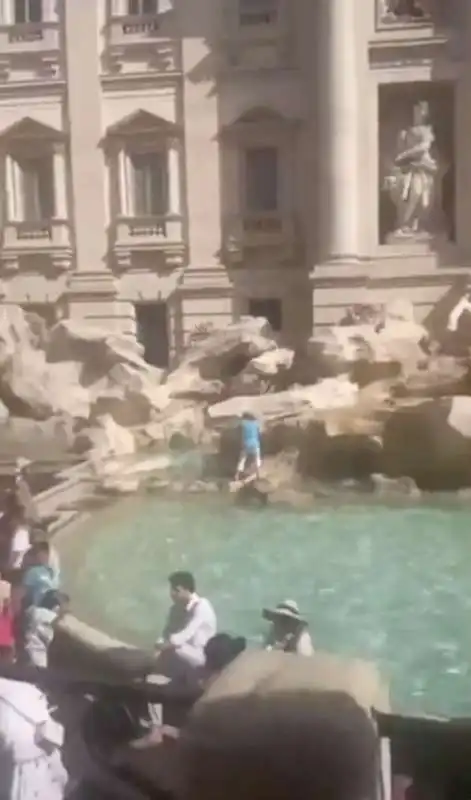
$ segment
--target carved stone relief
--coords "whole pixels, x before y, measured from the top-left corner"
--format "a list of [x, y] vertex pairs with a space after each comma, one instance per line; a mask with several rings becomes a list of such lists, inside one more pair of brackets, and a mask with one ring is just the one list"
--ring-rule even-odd
[[424, 0], [378, 0], [378, 18], [381, 24], [398, 24], [422, 22], [430, 20], [431, 16], [430, 1]]
[[414, 242], [435, 239], [454, 241], [455, 232], [455, 172], [453, 138], [454, 97], [451, 84], [415, 84], [384, 85], [380, 87], [379, 102], [379, 137], [380, 175], [379, 230], [381, 243]]
[[466, 10], [466, 3], [461, 0], [377, 0], [377, 22], [380, 27], [432, 24], [441, 28], [461, 26]]

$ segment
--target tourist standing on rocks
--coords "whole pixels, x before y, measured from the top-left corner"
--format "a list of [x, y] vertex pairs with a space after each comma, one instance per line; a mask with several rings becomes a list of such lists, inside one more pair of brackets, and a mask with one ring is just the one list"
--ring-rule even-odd
[[275, 609], [263, 609], [262, 617], [272, 623], [265, 645], [265, 650], [276, 650], [306, 656], [311, 656], [315, 653], [307, 625], [307, 621], [302, 618], [297, 603], [292, 600], [286, 600], [277, 605]]
[[236, 481], [240, 479], [245, 471], [247, 464], [253, 464], [254, 474], [258, 480], [262, 464], [261, 455], [261, 430], [260, 423], [252, 413], [244, 411], [240, 424], [242, 444], [240, 457], [237, 467], [235, 478]]
[[162, 637], [155, 645], [160, 654], [159, 661], [162, 667], [169, 665], [170, 678], [172, 675], [171, 662], [177, 660], [193, 667], [202, 667], [205, 663], [205, 647], [208, 642], [217, 632], [217, 621], [215, 612], [211, 603], [206, 599], [197, 595], [195, 578], [190, 572], [178, 571], [169, 576], [170, 592], [172, 603]]

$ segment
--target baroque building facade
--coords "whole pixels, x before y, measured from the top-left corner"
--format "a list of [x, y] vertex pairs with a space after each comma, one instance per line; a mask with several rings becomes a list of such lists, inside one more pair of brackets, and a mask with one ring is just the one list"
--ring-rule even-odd
[[141, 337], [149, 360], [163, 367], [176, 356], [196, 327], [226, 323], [243, 314], [266, 315], [288, 344], [295, 344], [314, 329], [340, 321], [346, 306], [358, 303], [384, 303], [398, 295], [410, 297], [422, 317], [457, 278], [468, 275], [471, 254], [471, 0], [0, 0], [0, 140], [2, 237], [0, 255], [0, 300], [38, 312], [51, 322], [63, 316], [75, 316]]

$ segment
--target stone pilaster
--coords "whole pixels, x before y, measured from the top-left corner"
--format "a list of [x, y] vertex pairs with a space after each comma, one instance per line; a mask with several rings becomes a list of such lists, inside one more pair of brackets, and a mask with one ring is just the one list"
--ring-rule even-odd
[[63, 220], [68, 218], [66, 160], [65, 145], [59, 144], [55, 146], [53, 158], [54, 191], [55, 209], [55, 218]]
[[168, 165], [169, 205], [169, 213], [172, 215], [181, 215], [181, 200], [180, 177], [180, 147], [178, 141], [171, 141], [169, 145], [168, 154]]
[[359, 5], [358, 0], [316, 0], [318, 21], [319, 47], [318, 82], [317, 89], [319, 101], [318, 109], [319, 153], [319, 233], [320, 257], [323, 262], [356, 260], [359, 248], [360, 180], [360, 153], [361, 115], [365, 111], [360, 107], [359, 86], [359, 69], [363, 42], [359, 41], [358, 24]]
[[5, 160], [5, 175], [7, 222], [15, 222], [21, 220], [21, 211], [18, 194], [17, 165], [11, 156], [7, 153]]
[[[118, 288], [114, 277], [107, 264], [107, 222], [105, 188], [105, 168], [103, 151], [100, 143], [103, 135], [100, 78], [101, 70], [99, 46], [98, 3], [72, 3], [66, 3], [65, 21], [67, 48], [67, 110], [70, 147], [70, 160], [73, 184], [73, 204], [70, 215], [75, 235], [75, 273], [70, 276], [67, 289], [69, 315], [78, 317], [119, 329], [121, 325], [121, 312], [118, 300]], [[84, 42], [89, 44], [84, 56]]]

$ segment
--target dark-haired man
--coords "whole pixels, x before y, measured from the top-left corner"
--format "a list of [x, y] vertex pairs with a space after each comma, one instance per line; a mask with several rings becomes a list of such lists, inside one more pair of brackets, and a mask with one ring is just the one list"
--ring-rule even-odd
[[193, 667], [202, 667], [205, 662], [205, 655], [204, 650], [207, 643], [217, 632], [217, 622], [215, 612], [210, 602], [197, 594], [194, 576], [190, 572], [178, 571], [169, 575], [170, 595], [172, 603], [162, 637], [157, 643], [157, 649], [162, 652], [171, 651], [180, 659]]

